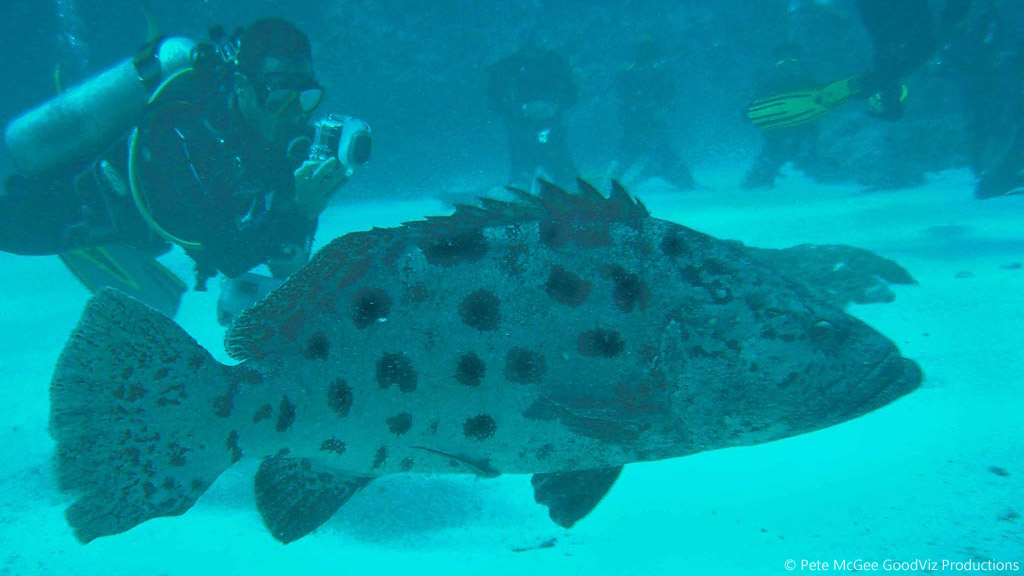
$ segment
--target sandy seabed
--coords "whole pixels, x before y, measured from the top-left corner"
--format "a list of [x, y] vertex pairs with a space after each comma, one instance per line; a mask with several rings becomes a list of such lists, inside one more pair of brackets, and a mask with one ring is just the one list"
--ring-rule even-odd
[[[792, 173], [772, 191], [738, 191], [736, 171], [722, 170], [696, 174], [706, 188], [681, 194], [649, 181], [634, 189], [655, 216], [755, 246], [782, 247], [802, 243], [844, 243], [871, 249], [904, 265], [920, 284], [897, 287], [894, 304], [855, 306], [850, 311], [893, 339], [926, 373], [923, 388], [874, 413], [823, 431], [765, 445], [712, 452], [668, 461], [630, 465], [597, 510], [569, 532], [555, 526], [533, 499], [527, 475], [484, 480], [463, 476], [390, 476], [373, 482], [315, 534], [285, 547], [271, 538], [256, 512], [250, 483], [257, 463], [245, 460], [227, 471], [185, 516], [152, 520], [124, 534], [80, 545], [62, 516], [71, 499], [57, 490], [50, 464], [54, 445], [47, 433], [48, 384], [55, 361], [88, 296], [57, 258], [0, 255], [0, 374], [0, 575], [261, 575], [302, 574], [359, 576], [417, 574], [758, 575], [809, 572], [813, 562], [836, 566], [878, 562], [877, 572], [904, 562], [907, 573], [1005, 573], [1024, 572], [1024, 334], [1024, 196], [974, 201], [971, 176], [961, 171], [938, 174], [920, 188], [869, 193], [850, 186], [820, 186]], [[321, 241], [352, 230], [391, 225], [446, 211], [440, 201], [346, 204], [332, 208], [321, 223]], [[177, 320], [221, 361], [227, 361], [214, 317], [215, 292], [187, 294]], [[170, 254], [165, 264], [190, 279], [191, 266], [182, 254]], [[977, 568], [988, 560], [1012, 563], [1001, 571]]]

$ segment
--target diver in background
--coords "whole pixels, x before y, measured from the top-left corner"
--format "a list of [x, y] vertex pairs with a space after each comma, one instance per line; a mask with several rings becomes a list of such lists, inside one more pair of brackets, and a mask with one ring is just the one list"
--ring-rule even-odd
[[769, 130], [810, 122], [856, 98], [866, 98], [869, 105], [869, 112], [883, 120], [897, 120], [902, 117], [907, 91], [903, 83], [909, 74], [926, 62], [935, 50], [936, 44], [928, 0], [857, 0], [857, 6], [864, 26], [872, 40], [874, 53], [871, 69], [821, 86], [808, 86], [760, 98], [751, 103], [747, 110], [747, 117], [758, 128]]
[[[169, 250], [168, 240], [180, 244], [196, 263], [196, 289], [204, 289], [206, 280], [219, 272], [236, 280], [258, 265], [267, 264], [275, 278], [284, 278], [302, 266], [308, 258], [318, 216], [334, 193], [349, 176], [336, 157], [317, 162], [307, 160], [310, 115], [322, 101], [323, 91], [313, 73], [310, 44], [306, 35], [286, 20], [270, 18], [254, 22], [240, 38], [235, 56], [227, 62], [211, 48], [194, 51], [193, 69], [165, 84], [146, 108], [135, 135], [129, 142], [110, 143], [109, 150], [78, 173], [58, 170], [44, 176], [10, 176], [0, 197], [0, 250], [21, 254], [78, 254], [82, 249], [111, 246], [125, 249], [64, 261], [91, 288], [89, 274], [102, 269], [132, 269], [115, 263], [104, 268], [79, 268], [119, 254], [140, 254], [153, 262], [140, 270], [162, 269], [152, 258]], [[173, 315], [180, 294], [160, 280], [153, 282], [153, 289], [172, 291], [158, 306]], [[222, 303], [222, 323], [249, 303]], [[225, 290], [222, 295], [256, 295], [254, 290]]]
[[944, 43], [939, 53], [938, 62], [942, 67], [954, 70], [959, 77], [967, 132], [969, 166], [979, 178], [975, 191], [976, 198], [982, 199], [1020, 192], [1024, 184], [1024, 104], [1024, 41], [1020, 28], [1014, 29], [992, 0], [947, 0], [941, 19]]
[[566, 132], [563, 122], [563, 113], [578, 101], [578, 92], [570, 66], [562, 56], [553, 51], [532, 47], [525, 47], [493, 64], [489, 72], [488, 95], [491, 104], [504, 123], [507, 131], [510, 177], [511, 184], [531, 188], [535, 176], [542, 176], [565, 187], [575, 181], [576, 170], [566, 142]]
[[[761, 132], [764, 142], [760, 152], [741, 184], [743, 188], [772, 188], [783, 164], [791, 161], [798, 166], [812, 162], [816, 155], [819, 126], [815, 121]], [[759, 95], [770, 95], [807, 86], [815, 86], [815, 79], [803, 62], [796, 46], [786, 43], [776, 47], [773, 52], [773, 62], [757, 80], [756, 89]]]
[[653, 39], [645, 39], [636, 46], [633, 63], [617, 77], [616, 90], [620, 105], [620, 115], [623, 133], [617, 155], [618, 170], [612, 176], [617, 179], [632, 169], [638, 168], [640, 175], [661, 177], [679, 188], [690, 189], [695, 186], [690, 168], [673, 148], [669, 134], [670, 116], [676, 93], [675, 81], [670, 71], [665, 68], [664, 55], [660, 46]]

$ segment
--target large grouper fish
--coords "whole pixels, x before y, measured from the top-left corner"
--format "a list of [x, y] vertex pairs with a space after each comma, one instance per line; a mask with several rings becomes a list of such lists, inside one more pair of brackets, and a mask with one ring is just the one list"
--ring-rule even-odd
[[125, 531], [151, 518], [184, 514], [226, 468], [246, 457], [262, 460], [255, 478], [256, 502], [273, 537], [288, 543], [324, 524], [355, 492], [380, 475], [403, 473], [531, 474], [535, 496], [559, 525], [570, 527], [594, 508], [627, 463], [672, 458], [714, 449], [757, 444], [825, 428], [877, 409], [919, 387], [923, 375], [891, 341], [841, 309], [847, 300], [887, 300], [892, 294], [877, 283], [913, 281], [899, 265], [862, 250], [832, 245], [761, 251], [651, 217], [645, 207], [616, 184], [607, 198], [582, 181], [577, 194], [544, 183], [535, 195], [516, 191], [517, 199], [457, 207], [453, 215], [346, 235], [331, 242], [285, 284], [241, 315], [226, 334], [226, 349], [240, 364], [223, 366], [170, 319], [123, 294], [107, 290], [91, 299], [60, 357], [51, 386], [51, 423], [59, 487], [76, 495], [65, 516], [81, 542]]

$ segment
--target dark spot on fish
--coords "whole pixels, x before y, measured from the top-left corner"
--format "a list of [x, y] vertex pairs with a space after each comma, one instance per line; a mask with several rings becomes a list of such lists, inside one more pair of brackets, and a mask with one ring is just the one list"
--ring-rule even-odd
[[352, 298], [353, 319], [355, 326], [359, 329], [364, 329], [383, 319], [388, 317], [392, 304], [391, 297], [381, 288], [363, 288]]
[[554, 448], [552, 444], [545, 444], [536, 451], [536, 458], [539, 460], [545, 460], [553, 454]]
[[383, 466], [387, 460], [388, 454], [388, 450], [386, 446], [381, 446], [376, 452], [374, 460], [372, 466], [373, 469], [377, 469]]
[[155, 485], [151, 482], [145, 482], [143, 485], [143, 490], [144, 494], [147, 498], [152, 496], [156, 493], [157, 489]]
[[500, 322], [500, 300], [490, 291], [483, 289], [478, 289], [467, 296], [460, 305], [459, 310], [462, 321], [467, 325], [482, 331], [490, 331], [498, 329]]
[[784, 380], [778, 383], [778, 387], [784, 389], [800, 381], [800, 375], [796, 372], [790, 372]]
[[229, 385], [228, 389], [224, 395], [215, 397], [213, 403], [215, 415], [220, 418], [226, 418], [231, 415], [233, 408], [233, 401], [238, 389], [238, 382], [234, 382]]
[[304, 355], [307, 359], [327, 360], [330, 348], [330, 343], [325, 334], [318, 331], [311, 336], [308, 342]]
[[201, 493], [205, 491], [208, 486], [208, 483], [202, 479], [198, 478], [194, 478], [190, 483], [190, 488], [193, 493]]
[[305, 325], [306, 313], [304, 309], [298, 308], [283, 321], [278, 328], [278, 332], [282, 338], [288, 341], [294, 341], [297, 337], [301, 328]]
[[154, 380], [161, 380], [165, 378], [169, 373], [169, 369], [166, 367], [161, 367], [156, 372], [153, 377]]
[[491, 437], [495, 434], [497, 426], [495, 420], [489, 415], [483, 413], [472, 418], [467, 419], [463, 425], [464, 435], [468, 438], [479, 440], [484, 440]]
[[433, 420], [435, 421], [432, 421], [428, 429], [430, 434], [432, 435], [436, 435], [438, 430], [439, 425], [439, 421], [437, 420]]
[[411, 458], [406, 458], [401, 461], [400, 467], [401, 471], [406, 472], [411, 471], [414, 465], [414, 460]]
[[277, 420], [276, 421], [276, 430], [279, 432], [284, 432], [290, 428], [295, 419], [295, 407], [290, 401], [287, 396], [284, 396], [279, 404]]
[[696, 266], [688, 265], [680, 268], [679, 272], [680, 276], [683, 281], [695, 287], [705, 287], [705, 282], [699, 269]]
[[226, 444], [227, 447], [231, 453], [231, 463], [234, 464], [242, 458], [243, 454], [238, 442], [239, 436], [236, 430], [232, 430], [229, 435]]
[[271, 417], [272, 413], [272, 405], [266, 404], [254, 413], [253, 418], [253, 422], [257, 423], [263, 420]]
[[713, 275], [720, 276], [730, 275], [732, 271], [727, 265], [720, 261], [711, 259], [704, 259], [701, 264], [701, 267], [707, 272]]
[[559, 266], [554, 266], [545, 285], [546, 292], [552, 299], [562, 304], [574, 307], [581, 305], [587, 300], [591, 289], [591, 283]]
[[995, 466], [990, 466], [988, 469], [989, 472], [995, 475], [1002, 477], [1008, 477], [1011, 475], [1009, 471], [1003, 467]]
[[462, 355], [459, 360], [456, 371], [456, 378], [459, 383], [468, 386], [480, 386], [485, 375], [486, 366], [483, 360], [478, 357], [475, 353], [470, 352]]
[[187, 464], [187, 460], [185, 456], [186, 453], [191, 451], [191, 449], [184, 447], [177, 443], [171, 443], [168, 447], [168, 463], [173, 466], [178, 467], [182, 467]]
[[541, 354], [524, 348], [514, 347], [506, 354], [505, 378], [510, 381], [524, 384], [540, 382], [545, 372], [545, 360]]
[[188, 395], [183, 384], [176, 384], [163, 389], [158, 392], [159, 397], [156, 402], [159, 407], [165, 407], [169, 405], [180, 406], [182, 401], [187, 399]]
[[458, 231], [448, 234], [424, 239], [419, 243], [419, 247], [430, 264], [446, 267], [450, 267], [465, 262], [476, 262], [485, 256], [488, 250], [488, 244], [480, 228], [466, 231]]
[[327, 398], [328, 406], [341, 417], [347, 417], [351, 408], [353, 401], [353, 390], [344, 379], [337, 379], [330, 384], [327, 391]]
[[406, 434], [411, 429], [412, 423], [412, 415], [408, 413], [401, 413], [387, 418], [387, 424], [391, 433], [400, 436]]
[[417, 382], [417, 375], [411, 362], [405, 354], [400, 353], [386, 353], [378, 360], [376, 368], [376, 375], [378, 383], [381, 388], [386, 389], [393, 385], [397, 385], [402, 392], [408, 393], [416, 390]]
[[148, 394], [147, 390], [140, 385], [134, 383], [129, 385], [121, 384], [112, 394], [112, 396], [130, 403], [133, 403], [144, 398]]
[[166, 490], [173, 490], [179, 487], [175, 479], [171, 477], [165, 477], [162, 487]]
[[333, 453], [337, 455], [340, 455], [344, 453], [346, 449], [346, 443], [335, 438], [331, 438], [321, 442], [320, 451]]
[[689, 249], [685, 240], [679, 232], [673, 229], [665, 234], [659, 246], [663, 254], [670, 257], [674, 257], [689, 253]]
[[203, 366], [205, 362], [205, 356], [197, 354], [191, 357], [188, 362], [189, 367], [194, 371], [197, 370]]
[[611, 279], [614, 284], [613, 298], [618, 308], [623, 312], [630, 312], [637, 308], [644, 309], [649, 298], [649, 292], [646, 285], [638, 275], [630, 273], [620, 266], [616, 265], [609, 265], [603, 271], [603, 275]]
[[567, 225], [560, 221], [552, 219], [548, 219], [540, 223], [539, 228], [539, 236], [543, 244], [552, 249], [557, 249], [565, 245], [572, 235], [571, 229]]
[[618, 355], [624, 350], [625, 344], [618, 332], [598, 328], [586, 331], [580, 334], [578, 338], [578, 349], [581, 354], [585, 356], [596, 357], [613, 357]]

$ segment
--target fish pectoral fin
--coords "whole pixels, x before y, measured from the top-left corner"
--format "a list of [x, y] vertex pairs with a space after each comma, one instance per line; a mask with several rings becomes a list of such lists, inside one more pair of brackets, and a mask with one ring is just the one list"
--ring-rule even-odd
[[257, 505], [265, 524], [275, 538], [286, 544], [309, 534], [332, 517], [348, 499], [370, 482], [373, 478], [347, 475], [319, 465], [307, 459], [276, 457], [264, 459], [255, 477], [255, 489]]
[[890, 302], [896, 298], [889, 284], [917, 284], [909, 272], [896, 262], [863, 249], [844, 245], [820, 245], [804, 244], [784, 249], [749, 249], [756, 259], [803, 284], [818, 296], [838, 307], [844, 307], [851, 303], [867, 303]]
[[484, 478], [495, 478], [501, 474], [491, 466], [489, 459], [477, 459], [445, 452], [422, 446], [414, 446], [413, 448], [419, 449], [432, 454], [452, 460], [466, 468], [478, 476]]
[[609, 490], [622, 471], [622, 466], [589, 470], [535, 474], [531, 481], [534, 491], [535, 501], [548, 507], [550, 518], [557, 524], [568, 529], [592, 511]]

